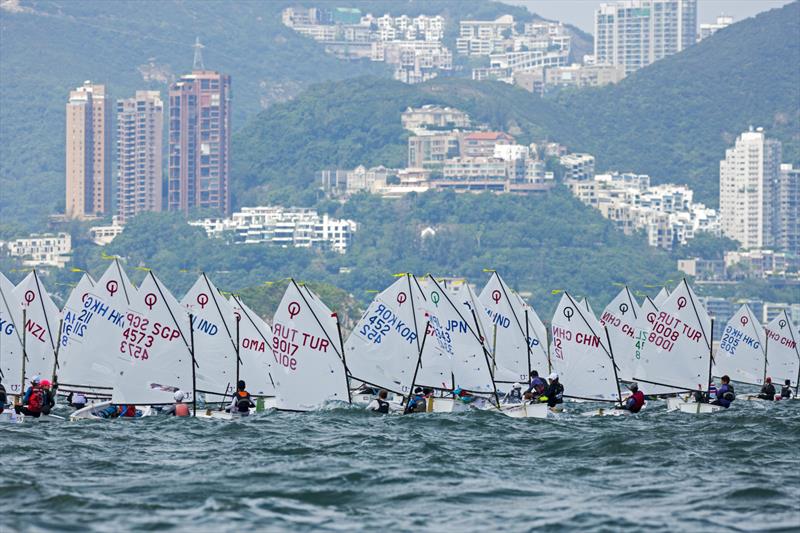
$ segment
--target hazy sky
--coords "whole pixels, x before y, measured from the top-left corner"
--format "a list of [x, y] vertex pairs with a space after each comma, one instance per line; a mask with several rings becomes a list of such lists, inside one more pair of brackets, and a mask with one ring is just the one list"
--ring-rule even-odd
[[[503, 0], [504, 3], [524, 6], [531, 11], [544, 17], [572, 24], [588, 32], [593, 34], [593, 14], [598, 5], [611, 0]], [[761, 12], [788, 4], [792, 0], [698, 0], [698, 24], [706, 22], [713, 22], [719, 14], [732, 15], [737, 22]]]

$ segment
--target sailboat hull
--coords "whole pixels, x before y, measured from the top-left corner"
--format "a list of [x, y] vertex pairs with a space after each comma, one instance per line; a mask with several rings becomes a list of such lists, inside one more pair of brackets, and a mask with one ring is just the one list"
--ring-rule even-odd
[[[111, 405], [111, 400], [89, 405], [76, 411], [70, 415], [69, 420], [71, 421], [92, 419], [97, 420], [111, 420], [100, 415], [99, 413], [105, 408]], [[155, 414], [151, 406], [145, 406], [141, 407], [137, 407], [137, 411], [141, 411], [141, 416], [133, 417], [121, 417], [115, 418], [121, 420], [133, 420], [144, 417], [151, 416]]]
[[429, 398], [427, 405], [427, 412], [442, 413], [463, 412], [469, 410], [469, 406], [460, 401], [456, 401], [451, 398]]
[[507, 416], [514, 418], [534, 418], [545, 419], [550, 411], [546, 403], [541, 403], [535, 404], [523, 403], [521, 404], [516, 404], [504, 405], [500, 407], [500, 412]]

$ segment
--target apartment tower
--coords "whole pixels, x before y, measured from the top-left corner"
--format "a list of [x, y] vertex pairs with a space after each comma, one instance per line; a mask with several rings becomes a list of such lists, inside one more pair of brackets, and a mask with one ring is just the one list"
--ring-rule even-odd
[[170, 86], [169, 95], [168, 210], [187, 212], [194, 209], [211, 209], [224, 216], [230, 213], [229, 175], [230, 159], [230, 114], [231, 76], [202, 68], [202, 60], [198, 61], [196, 55], [195, 66], [191, 74], [184, 75]]
[[724, 235], [740, 242], [744, 249], [769, 248], [775, 244], [776, 221], [775, 202], [780, 171], [781, 145], [779, 141], [766, 138], [763, 128], [752, 129], [743, 133], [737, 139], [734, 147], [727, 149], [725, 159], [720, 162], [720, 216], [721, 228]]
[[697, 30], [697, 0], [621, 0], [611, 3], [602, 3], [595, 13], [594, 52], [596, 65], [623, 65], [626, 75], [665, 57], [683, 50], [695, 43]]
[[151, 211], [162, 211], [162, 174], [163, 104], [158, 91], [136, 91], [134, 98], [117, 100], [116, 117], [117, 139], [117, 214], [122, 224], [140, 213]]
[[112, 140], [111, 106], [105, 86], [86, 81], [83, 85], [70, 92], [69, 100], [66, 106], [66, 217], [79, 219], [111, 213], [111, 160]]

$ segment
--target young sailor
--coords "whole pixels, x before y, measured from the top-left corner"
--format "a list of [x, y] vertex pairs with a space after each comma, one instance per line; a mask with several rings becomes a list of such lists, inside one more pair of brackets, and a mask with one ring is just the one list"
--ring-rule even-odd
[[503, 397], [502, 403], [507, 404], [514, 404], [522, 402], [521, 384], [517, 383], [514, 383], [510, 391]]
[[49, 415], [53, 407], [55, 407], [55, 389], [51, 387], [51, 382], [48, 380], [41, 380], [41, 386], [44, 392], [44, 403], [41, 410], [42, 414]]
[[5, 387], [2, 385], [2, 381], [0, 379], [0, 413], [1, 415], [4, 411], [6, 405], [7, 399], [7, 395]]
[[229, 407], [225, 410], [232, 413], [237, 413], [243, 416], [249, 415], [249, 408], [255, 408], [255, 405], [252, 400], [249, 392], [246, 391], [246, 385], [244, 380], [239, 380], [237, 386], [237, 391], [234, 396]]
[[22, 405], [15, 408], [17, 415], [21, 413], [36, 418], [40, 417], [46, 401], [46, 395], [44, 390], [41, 386], [40, 379], [38, 375], [32, 378], [31, 384], [26, 391], [23, 397]]
[[627, 386], [632, 393], [620, 408], [630, 411], [632, 413], [637, 413], [641, 410], [645, 403], [645, 398], [644, 393], [640, 391], [637, 383], [633, 382]]
[[721, 376], [721, 383], [722, 383], [717, 392], [717, 400], [710, 402], [714, 405], [719, 405], [725, 408], [729, 408], [731, 404], [735, 399], [735, 392], [733, 387], [730, 383], [730, 379], [728, 375]]
[[190, 416], [190, 411], [188, 405], [182, 402], [186, 396], [184, 392], [180, 390], [177, 390], [174, 395], [175, 403], [171, 406], [162, 411], [163, 415], [172, 416], [186, 417]]
[[467, 391], [464, 390], [458, 387], [453, 391], [455, 398], [466, 404], [471, 403], [476, 400], [476, 397]]
[[84, 394], [80, 392], [75, 392], [77, 393], [70, 392], [67, 397], [67, 403], [72, 407], [76, 409], [80, 409], [86, 406], [87, 400]]
[[544, 379], [539, 376], [538, 371], [532, 370], [530, 373], [530, 383], [528, 388], [524, 393], [532, 393], [535, 397], [537, 390], [540, 395], [547, 387], [547, 383]]
[[425, 412], [426, 410], [426, 398], [423, 389], [420, 387], [416, 387], [413, 394], [409, 400], [404, 413]]
[[776, 395], [776, 391], [775, 387], [772, 383], [771, 377], [766, 377], [765, 383], [760, 392], [758, 398], [763, 400], [774, 401]]
[[548, 375], [549, 385], [544, 395], [539, 397], [539, 402], [547, 402], [548, 406], [552, 408], [559, 404], [563, 403], [563, 397], [564, 387], [559, 381], [558, 373], [554, 372]]
[[382, 388], [379, 393], [377, 398], [373, 399], [371, 403], [367, 407], [368, 410], [379, 413], [384, 414], [389, 414], [389, 403], [387, 400], [388, 395], [388, 391]]
[[782, 387], [780, 395], [781, 399], [790, 399], [792, 398], [792, 394], [791, 383], [789, 379], [786, 379], [784, 384]]

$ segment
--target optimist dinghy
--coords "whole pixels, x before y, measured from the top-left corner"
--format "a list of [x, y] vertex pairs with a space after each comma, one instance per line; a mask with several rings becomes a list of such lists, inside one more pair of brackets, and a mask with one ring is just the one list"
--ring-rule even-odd
[[[71, 414], [69, 418], [70, 421], [85, 420], [107, 420], [112, 418], [104, 414], [104, 411], [112, 405], [112, 401], [108, 400], [83, 407]], [[132, 420], [145, 417], [154, 416], [155, 413], [151, 406], [137, 406], [136, 411], [137, 415], [133, 417], [125, 416], [113, 417], [114, 419], [127, 420]]]

